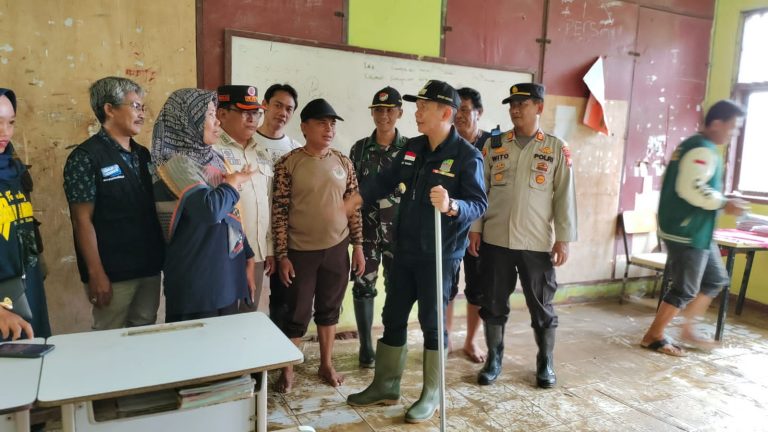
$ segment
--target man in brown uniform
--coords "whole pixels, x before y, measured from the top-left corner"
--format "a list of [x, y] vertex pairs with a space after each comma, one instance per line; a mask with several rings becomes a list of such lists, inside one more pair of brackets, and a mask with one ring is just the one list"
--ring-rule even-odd
[[[350, 240], [354, 248], [352, 266], [357, 276], [363, 275], [365, 264], [362, 248], [362, 225], [359, 210], [347, 218], [343, 200], [358, 191], [358, 186], [352, 161], [340, 152], [330, 148], [335, 135], [336, 120], [343, 120], [324, 99], [316, 99], [307, 104], [301, 112], [301, 128], [306, 140], [305, 146], [290, 151], [276, 163], [272, 207], [272, 221], [276, 258], [279, 263], [279, 276], [286, 287], [285, 298], [289, 313], [280, 325], [282, 330], [297, 346], [308, 327], [312, 313], [314, 297], [314, 319], [317, 326], [321, 353], [321, 363], [317, 374], [334, 388], [343, 382], [343, 376], [336, 372], [332, 362], [332, 355], [335, 330], [349, 277], [350, 265], [348, 251]], [[277, 385], [278, 392], [289, 392], [293, 383], [293, 368], [289, 366], [284, 369]]]

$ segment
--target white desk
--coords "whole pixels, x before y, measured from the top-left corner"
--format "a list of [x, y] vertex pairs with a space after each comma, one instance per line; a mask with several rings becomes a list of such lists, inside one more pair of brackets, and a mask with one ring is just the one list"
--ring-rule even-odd
[[208, 431], [212, 430], [251, 431], [253, 427], [254, 398], [193, 409], [179, 410], [97, 423], [93, 416], [92, 401], [107, 398], [196, 384], [258, 372], [261, 376], [257, 399], [257, 431], [266, 432], [267, 371], [303, 362], [303, 355], [262, 312], [135, 328], [54, 336], [47, 341], [57, 346], [43, 361], [40, 387], [37, 398], [40, 406], [62, 406], [63, 431]]
[[[28, 432], [30, 428], [30, 422], [29, 411], [36, 399], [39, 383], [42, 358], [25, 359], [5, 358], [0, 358], [0, 375], [2, 379], [0, 395], [0, 432]], [[37, 338], [33, 340], [21, 340], [17, 343], [33, 343], [40, 344], [44, 343], [44, 338]]]

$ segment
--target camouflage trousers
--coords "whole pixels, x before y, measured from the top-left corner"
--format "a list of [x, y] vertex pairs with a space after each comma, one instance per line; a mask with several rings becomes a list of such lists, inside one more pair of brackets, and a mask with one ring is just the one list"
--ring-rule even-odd
[[382, 208], [370, 206], [361, 208], [363, 227], [363, 251], [365, 259], [365, 272], [361, 277], [353, 276], [353, 295], [354, 299], [372, 298], [377, 295], [376, 282], [377, 284], [379, 266], [383, 264], [385, 288], [388, 281], [388, 274], [393, 260], [394, 242], [394, 222], [397, 212], [397, 206]]

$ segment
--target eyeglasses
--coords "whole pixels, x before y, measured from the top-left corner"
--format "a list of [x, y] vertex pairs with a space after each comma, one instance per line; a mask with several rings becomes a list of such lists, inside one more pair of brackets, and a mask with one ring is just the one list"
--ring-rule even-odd
[[238, 113], [244, 118], [249, 117], [254, 118], [258, 118], [262, 116], [264, 112], [260, 109], [252, 110], [244, 110], [237, 108], [227, 108], [228, 111], [230, 111]]
[[140, 113], [144, 113], [146, 109], [145, 105], [140, 103], [137, 101], [132, 101], [134, 102], [118, 104], [121, 105], [126, 105], [131, 107], [135, 112]]

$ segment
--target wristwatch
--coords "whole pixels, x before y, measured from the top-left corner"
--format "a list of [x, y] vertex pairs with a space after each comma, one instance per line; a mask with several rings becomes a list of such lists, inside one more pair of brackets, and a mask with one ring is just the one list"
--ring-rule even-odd
[[450, 200], [449, 198], [449, 209], [446, 213], [446, 215], [452, 217], [457, 216], [459, 212], [459, 208], [457, 200], [451, 198]]

